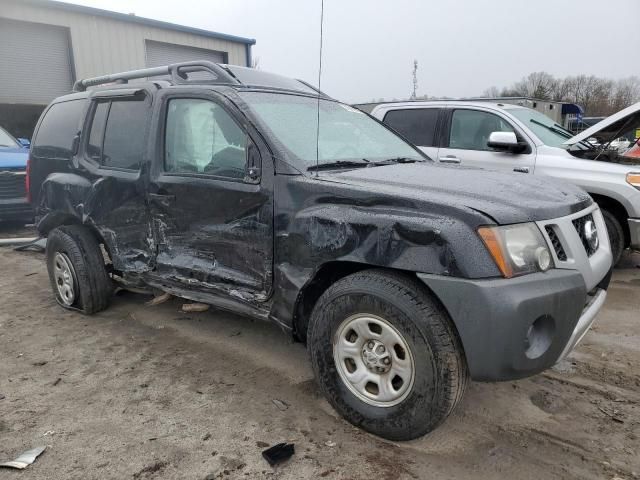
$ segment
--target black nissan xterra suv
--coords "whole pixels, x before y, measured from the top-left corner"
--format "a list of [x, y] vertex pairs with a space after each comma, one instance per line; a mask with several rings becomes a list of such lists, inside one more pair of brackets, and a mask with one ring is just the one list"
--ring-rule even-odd
[[549, 179], [439, 166], [375, 119], [321, 93], [304, 82], [236, 66], [191, 62], [77, 81], [74, 93], [56, 99], [41, 115], [31, 151], [29, 183], [38, 214], [38, 230], [47, 240], [47, 265], [54, 294], [61, 306], [91, 314], [106, 308], [115, 286], [161, 291], [276, 323], [307, 344], [316, 378], [331, 404], [350, 422], [383, 437], [398, 440], [415, 438], [433, 429], [447, 417], [459, 401], [469, 379], [490, 381], [520, 378], [540, 372], [564, 357], [585, 334], [604, 302], [613, 257], [599, 207], [579, 188]]

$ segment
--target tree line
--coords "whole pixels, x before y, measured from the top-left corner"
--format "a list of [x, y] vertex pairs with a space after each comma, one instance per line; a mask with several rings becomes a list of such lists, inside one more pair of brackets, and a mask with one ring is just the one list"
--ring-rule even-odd
[[584, 108], [586, 116], [608, 116], [640, 100], [640, 77], [634, 76], [617, 80], [585, 75], [569, 76], [562, 78], [557, 78], [546, 72], [534, 72], [508, 87], [500, 88], [493, 86], [483, 91], [483, 96], [490, 97], [499, 97], [522, 96], [563, 102], [576, 103]]

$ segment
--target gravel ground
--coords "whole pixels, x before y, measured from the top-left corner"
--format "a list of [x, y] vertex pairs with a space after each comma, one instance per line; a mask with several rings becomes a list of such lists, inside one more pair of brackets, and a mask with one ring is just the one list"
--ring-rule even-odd
[[[208, 478], [449, 479], [551, 479], [631, 479], [640, 477], [640, 273], [640, 255], [628, 258], [626, 268], [616, 270], [606, 306], [578, 349], [553, 369], [530, 379], [496, 384], [472, 383], [457, 411], [438, 430], [418, 440], [401, 443], [387, 442], [356, 429], [337, 416], [317, 392], [304, 346], [290, 341], [277, 327], [218, 311], [184, 314], [178, 298], [153, 308], [143, 304], [150, 297], [121, 291], [108, 310], [91, 318], [63, 310], [55, 302], [50, 291], [42, 254], [17, 252], [0, 247], [0, 447], [0, 461], [6, 461], [35, 446], [48, 445], [47, 449], [27, 471], [0, 470], [0, 479]], [[272, 470], [260, 455], [265, 446], [284, 441], [295, 442], [296, 453], [291, 460]]]

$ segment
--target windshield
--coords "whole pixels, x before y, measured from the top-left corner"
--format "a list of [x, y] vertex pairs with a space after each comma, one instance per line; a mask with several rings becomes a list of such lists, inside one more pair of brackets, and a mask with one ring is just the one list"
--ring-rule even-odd
[[567, 148], [563, 143], [574, 135], [568, 131], [545, 115], [534, 110], [526, 108], [512, 108], [506, 110], [518, 119], [534, 132], [539, 139], [546, 145], [554, 147]]
[[[239, 92], [242, 97], [264, 124], [297, 162], [297, 167], [303, 170], [316, 165], [316, 155], [320, 164], [331, 164], [347, 161], [364, 163], [400, 159], [423, 161], [425, 157], [405, 141], [361, 111], [335, 101], [326, 100], [295, 95], [258, 92]], [[319, 137], [318, 134], [318, 102], [319, 106]]]
[[0, 129], [0, 147], [9, 147], [14, 148], [19, 147], [19, 146], [14, 138], [7, 132], [1, 128]]

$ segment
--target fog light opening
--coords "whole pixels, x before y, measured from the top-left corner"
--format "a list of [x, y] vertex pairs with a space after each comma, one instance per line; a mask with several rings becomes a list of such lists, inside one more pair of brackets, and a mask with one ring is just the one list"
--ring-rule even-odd
[[536, 259], [538, 266], [541, 271], [545, 271], [549, 269], [551, 265], [551, 256], [548, 249], [542, 247], [538, 247], [536, 254]]
[[527, 332], [525, 340], [525, 355], [530, 359], [537, 359], [546, 353], [552, 343], [555, 330], [555, 322], [552, 316], [544, 315], [537, 318], [530, 326]]

